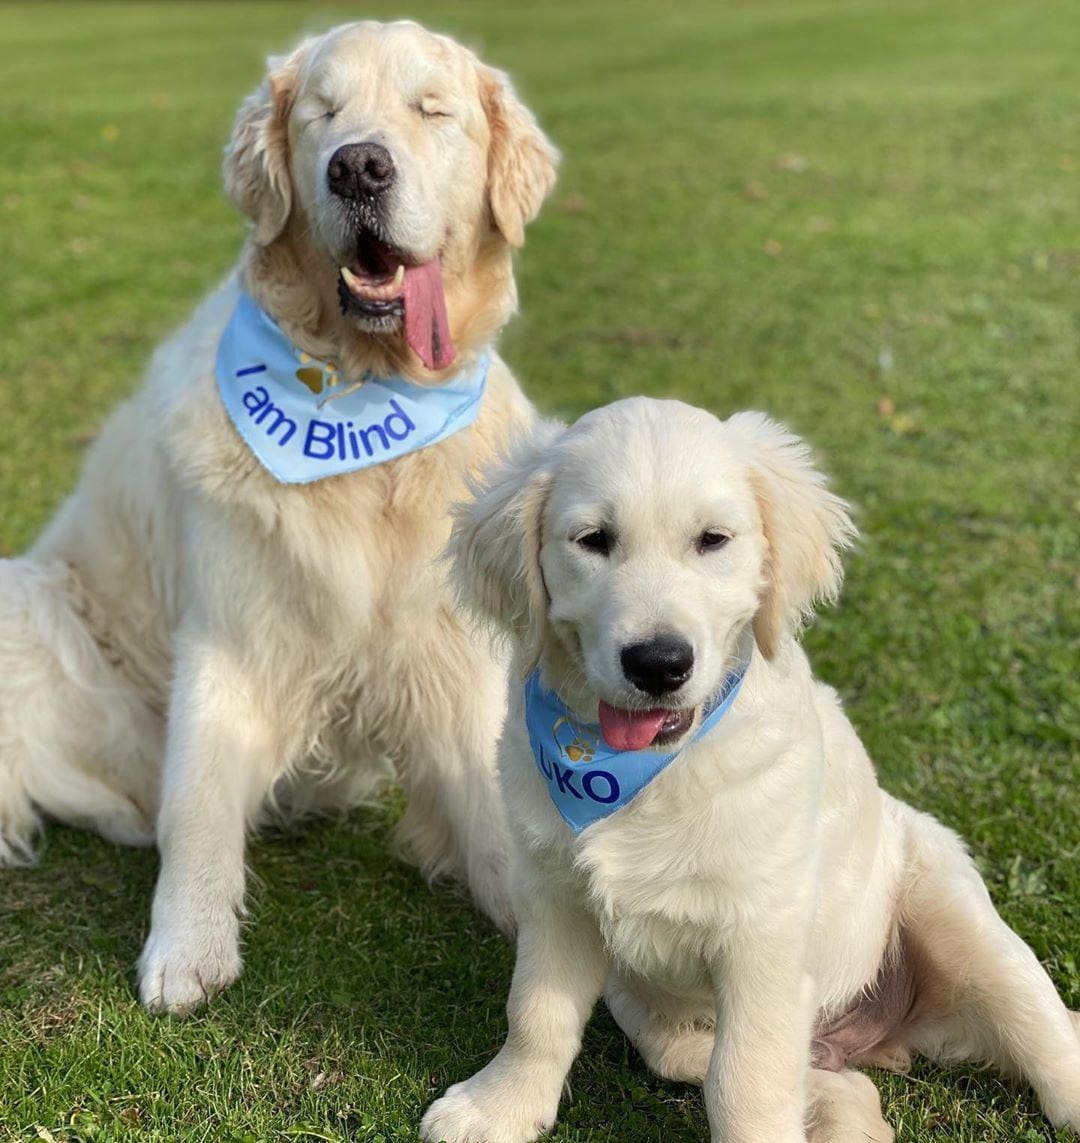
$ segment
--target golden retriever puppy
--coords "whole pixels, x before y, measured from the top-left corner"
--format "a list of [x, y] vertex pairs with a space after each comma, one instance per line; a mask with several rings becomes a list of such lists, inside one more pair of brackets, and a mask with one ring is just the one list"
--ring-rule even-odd
[[461, 876], [489, 916], [508, 927], [503, 828], [492, 759], [506, 701], [502, 658], [460, 622], [436, 558], [449, 534], [449, 505], [464, 494], [467, 477], [533, 415], [492, 343], [516, 305], [511, 254], [553, 183], [557, 155], [505, 78], [453, 41], [409, 23], [359, 23], [336, 28], [271, 61], [265, 81], [240, 109], [224, 160], [225, 189], [254, 224], [236, 270], [154, 356], [142, 389], [113, 416], [92, 448], [75, 492], [27, 556], [0, 563], [0, 860], [26, 861], [41, 813], [92, 829], [117, 842], [160, 845], [162, 865], [139, 971], [142, 1001], [151, 1009], [183, 1012], [238, 976], [246, 833], [272, 806], [286, 813], [339, 809], [367, 795], [391, 763], [409, 796], [398, 837], [427, 873]]
[[833, 689], [815, 681], [795, 631], [817, 601], [834, 598], [841, 582], [840, 553], [854, 534], [844, 503], [827, 490], [803, 443], [758, 413], [739, 413], [725, 422], [678, 402], [632, 399], [589, 414], [567, 431], [549, 426], [521, 444], [459, 516], [451, 543], [459, 586], [473, 606], [516, 636], [518, 673], [498, 761], [514, 847], [513, 897], [519, 929], [506, 1044], [490, 1064], [435, 1102], [422, 1122], [424, 1140], [524, 1143], [550, 1127], [588, 1015], [608, 981], [607, 1002], [653, 1067], [666, 1076], [703, 1083], [712, 1139], [729, 1143], [850, 1143], [893, 1138], [862, 1064], [902, 1065], [910, 1053], [989, 1062], [1029, 1080], [1053, 1123], [1080, 1129], [1080, 1044], [1075, 1023], [1030, 948], [1002, 922], [960, 840], [935, 820], [886, 795]]

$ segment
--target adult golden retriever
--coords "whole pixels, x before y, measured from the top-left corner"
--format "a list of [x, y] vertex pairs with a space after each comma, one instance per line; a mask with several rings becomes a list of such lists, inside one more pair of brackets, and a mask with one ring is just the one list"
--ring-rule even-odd
[[[467, 476], [532, 419], [531, 408], [490, 346], [517, 304], [510, 256], [553, 183], [557, 155], [505, 78], [455, 42], [410, 23], [357, 23], [336, 28], [271, 61], [264, 84], [242, 104], [224, 160], [225, 189], [254, 225], [237, 268], [156, 354], [139, 393], [115, 412], [90, 452], [78, 487], [28, 555], [0, 563], [0, 862], [30, 861], [41, 814], [90, 828], [117, 842], [160, 845], [162, 865], [139, 971], [142, 1001], [151, 1009], [183, 1012], [238, 976], [246, 833], [272, 806], [296, 812], [342, 808], [369, 793], [391, 762], [409, 797], [398, 836], [426, 872], [460, 875], [486, 913], [505, 926], [504, 833], [491, 762], [504, 711], [504, 663], [458, 619], [436, 559], [449, 532], [448, 505], [465, 493]], [[306, 484], [278, 483], [229, 422], [215, 383], [215, 350], [243, 290], [275, 321], [317, 373], [346, 384], [374, 374], [436, 387], [492, 353], [480, 411], [471, 426], [390, 462]]]

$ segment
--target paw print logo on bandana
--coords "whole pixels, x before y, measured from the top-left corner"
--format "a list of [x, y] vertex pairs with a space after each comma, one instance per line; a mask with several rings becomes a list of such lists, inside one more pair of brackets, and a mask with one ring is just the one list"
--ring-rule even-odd
[[576, 763], [582, 762], [587, 763], [593, 760], [596, 750], [596, 741], [594, 737], [573, 724], [566, 718], [559, 718], [552, 728], [552, 734], [562, 753], [569, 761]]
[[295, 351], [301, 367], [295, 371], [296, 378], [300, 381], [316, 396], [321, 395], [325, 389], [331, 389], [340, 383], [338, 368], [334, 362], [330, 361], [322, 362], [303, 351]]
[[577, 737], [564, 748], [564, 752], [569, 759], [574, 762], [591, 762], [595, 755], [595, 742], [589, 737]]

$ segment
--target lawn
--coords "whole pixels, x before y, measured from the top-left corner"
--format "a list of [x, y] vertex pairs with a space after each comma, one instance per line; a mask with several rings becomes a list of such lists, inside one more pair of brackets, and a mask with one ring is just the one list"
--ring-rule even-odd
[[[566, 156], [560, 183], [519, 259], [523, 313], [504, 337], [503, 352], [542, 409], [569, 416], [628, 393], [676, 394], [719, 411], [763, 407], [812, 439], [864, 531], [841, 602], [806, 637], [819, 674], [840, 689], [889, 790], [937, 814], [968, 839], [1000, 910], [1038, 952], [1070, 1005], [1080, 1007], [1080, 821], [1077, 750], [1076, 464], [1080, 357], [1080, 21], [1073, 0], [760, 1], [666, 5], [593, 0], [517, 6], [497, 1], [391, 4], [354, 6], [30, 4], [0, 8], [0, 379], [0, 555], [29, 544], [74, 480], [85, 443], [119, 397], [130, 392], [151, 349], [233, 261], [244, 228], [219, 191], [219, 157], [238, 99], [258, 81], [262, 57], [309, 30], [360, 14], [408, 14], [461, 37], [511, 72]], [[469, 1075], [501, 1042], [512, 951], [448, 888], [433, 892], [385, 851], [398, 800], [252, 847], [256, 889], [242, 981], [189, 1022], [149, 1018], [134, 1001], [132, 967], [146, 930], [156, 858], [53, 827], [38, 869], [0, 873], [0, 1140], [408, 1140], [424, 1107], [448, 1082]], [[707, 1131], [698, 1091], [652, 1078], [603, 1010], [596, 1013], [564, 1103], [557, 1140], [700, 1141]], [[1028, 1096], [986, 1073], [918, 1064], [909, 1078], [878, 1076], [900, 1143], [943, 1139], [1027, 1143], [1057, 1139]]]

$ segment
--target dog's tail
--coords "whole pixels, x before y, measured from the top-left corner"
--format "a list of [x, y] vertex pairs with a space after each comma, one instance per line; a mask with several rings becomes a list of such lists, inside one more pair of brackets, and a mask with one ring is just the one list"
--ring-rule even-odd
[[0, 561], [0, 865], [32, 865], [43, 813], [98, 832], [122, 844], [151, 844], [154, 824], [126, 792], [109, 785], [100, 772], [103, 762], [116, 770], [137, 753], [134, 710], [138, 707], [104, 656], [82, 612], [83, 597], [75, 572], [64, 563], [27, 557]]
[[33, 712], [27, 708], [27, 696], [41, 670], [42, 640], [33, 630], [40, 620], [43, 602], [52, 594], [41, 580], [42, 570], [26, 559], [0, 560], [0, 866], [26, 866], [36, 861], [35, 842], [41, 823], [40, 815], [29, 794], [26, 734]]

